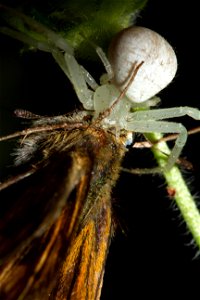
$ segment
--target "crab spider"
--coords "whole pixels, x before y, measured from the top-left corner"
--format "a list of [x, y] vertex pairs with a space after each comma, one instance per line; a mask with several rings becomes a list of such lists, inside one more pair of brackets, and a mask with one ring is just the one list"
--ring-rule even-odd
[[[11, 29], [0, 29], [5, 33], [45, 51], [51, 52], [56, 61], [72, 83], [76, 93], [85, 110], [92, 115], [94, 123], [99, 120], [104, 128], [116, 128], [119, 133], [122, 130], [127, 132], [127, 141], [130, 132], [147, 133], [153, 132], [164, 133], [177, 133], [178, 137], [172, 150], [164, 169], [166, 171], [170, 169], [174, 164], [179, 156], [187, 140], [187, 130], [181, 123], [171, 122], [164, 120], [187, 115], [193, 118], [200, 121], [200, 110], [190, 107], [178, 107], [162, 109], [150, 109], [150, 106], [154, 106], [158, 102], [151, 99], [170, 83], [175, 75], [177, 67], [177, 63], [176, 56], [172, 48], [165, 39], [155, 32], [149, 29], [135, 26], [122, 30], [114, 39], [111, 44], [109, 51], [109, 60], [105, 55], [101, 48], [97, 47], [96, 51], [102, 61], [107, 73], [100, 77], [100, 86], [94, 79], [76, 60], [73, 49], [64, 39], [54, 32], [21, 14], [20, 17], [27, 25], [43, 34], [46, 39], [45, 41], [37, 40], [24, 34]], [[161, 171], [160, 168], [156, 168], [150, 172]], [[130, 76], [135, 78], [130, 82]], [[135, 71], [140, 64], [140, 68]], [[104, 114], [105, 110], [109, 113]], [[101, 115], [105, 116], [100, 118]]]
[[[65, 52], [63, 61], [61, 65], [62, 69], [67, 70], [66, 74], [72, 83], [79, 99], [86, 110], [91, 110], [95, 120], [102, 113], [111, 106], [114, 101], [119, 98], [137, 64], [143, 61], [144, 63], [138, 71], [133, 81], [129, 85], [126, 93], [111, 110], [108, 116], [101, 120], [102, 124], [105, 128], [115, 127], [119, 130], [123, 130], [141, 133], [148, 133], [152, 132], [165, 133], [178, 133], [178, 137], [172, 150], [164, 170], [167, 171], [173, 166], [180, 154], [187, 140], [187, 130], [181, 123], [171, 122], [164, 120], [187, 115], [196, 120], [200, 120], [200, 110], [190, 107], [177, 107], [162, 109], [149, 109], [150, 104], [153, 104], [149, 100], [167, 85], [171, 82], [176, 72], [177, 66], [176, 56], [171, 46], [161, 36], [149, 29], [135, 26], [124, 30], [120, 32], [111, 44], [110, 51], [110, 60], [108, 60], [101, 48], [97, 48], [97, 53], [101, 59], [107, 72], [106, 76], [102, 76], [100, 81], [104, 83], [99, 86], [90, 74], [79, 65], [74, 56], [69, 53]], [[154, 168], [151, 172], [157, 172], [161, 168]], [[104, 82], [106, 77], [109, 82]], [[93, 90], [89, 89], [88, 84]], [[144, 107], [139, 111], [138, 108]], [[58, 62], [56, 55], [54, 56]]]

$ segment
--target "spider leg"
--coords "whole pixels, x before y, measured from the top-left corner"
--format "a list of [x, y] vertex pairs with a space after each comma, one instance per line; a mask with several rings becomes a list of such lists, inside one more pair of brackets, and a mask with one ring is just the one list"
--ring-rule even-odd
[[[0, 4], [0, 10], [2, 10], [5, 15], [6, 22], [16, 30], [5, 27], [0, 28], [1, 32], [2, 32], [33, 46], [41, 50], [51, 52], [52, 48], [57, 48], [72, 55], [74, 51], [73, 49], [64, 38], [50, 29], [31, 18], [17, 11], [2, 4]], [[27, 31], [26, 27], [29, 27]]]
[[15, 38], [36, 48], [43, 51], [50, 52], [53, 56], [56, 61], [72, 83], [79, 99], [83, 105], [85, 109], [93, 110], [92, 92], [88, 88], [86, 83], [90, 79], [91, 84], [95, 85], [95, 81], [91, 79], [92, 77], [85, 73], [77, 62], [74, 56], [74, 50], [66, 40], [60, 35], [41, 24], [29, 17], [19, 12], [0, 4], [0, 10], [7, 15], [13, 17], [9, 19], [14, 19], [15, 22], [7, 21], [12, 28], [0, 27], [0, 31], [5, 34]]
[[31, 46], [34, 48], [47, 52], [51, 52], [50, 46], [47, 42], [43, 41], [40, 41], [33, 38], [24, 33], [16, 31], [16, 30], [6, 27], [0, 27], [0, 32], [6, 35], [18, 40]]
[[79, 65], [74, 56], [66, 52], [63, 56], [62, 52], [58, 50], [53, 50], [52, 54], [54, 58], [65, 74], [71, 82], [81, 103], [82, 103], [84, 108], [87, 110], [92, 110], [94, 109], [93, 98], [93, 91], [88, 88], [87, 84], [94, 90], [98, 89], [98, 85], [94, 79], [86, 69], [80, 65]]
[[160, 109], [155, 109], [144, 111], [137, 111], [132, 113], [130, 119], [130, 121], [143, 120], [143, 121], [148, 120], [160, 120], [172, 118], [179, 117], [187, 115], [192, 118], [196, 120], [200, 120], [200, 110], [196, 108], [186, 106], [184, 107], [176, 107]]
[[99, 86], [95, 80], [89, 72], [88, 72], [81, 64], [80, 67], [83, 73], [85, 80], [87, 83], [92, 89], [93, 90], [95, 91]]
[[167, 171], [171, 169], [176, 162], [186, 142], [187, 138], [187, 131], [185, 127], [180, 123], [171, 122], [163, 121], [142, 120], [140, 121], [134, 121], [127, 123], [126, 128], [126, 130], [144, 133], [149, 133], [153, 132], [162, 133], [177, 133], [179, 134], [175, 142], [175, 144], [169, 156], [166, 164], [162, 169], [162, 171], [160, 167], [159, 168], [155, 168], [155, 170], [150, 170], [150, 173], [154, 173], [163, 171]]
[[65, 53], [64, 56], [66, 66], [69, 72], [69, 78], [72, 83], [78, 97], [80, 101], [83, 105], [85, 109], [89, 110], [93, 110], [94, 105], [93, 104], [93, 100], [92, 95], [93, 97], [93, 93], [92, 91], [88, 89], [87, 85], [83, 71], [81, 67], [76, 60], [74, 56], [67, 53]]
[[[107, 82], [111, 80], [114, 76], [113, 72], [112, 67], [106, 55], [102, 49], [103, 48], [97, 47], [96, 46], [96, 51], [103, 64], [107, 74], [106, 75], [106, 80], [103, 76], [102, 78], [104, 78], [103, 80], [107, 81]], [[103, 83], [105, 83], [104, 81]]]
[[[18, 40], [35, 48], [46, 52], [50, 52], [53, 56], [56, 61], [67, 76], [71, 80], [69, 72], [64, 57], [63, 52], [73, 56], [74, 50], [66, 40], [60, 35], [29, 17], [15, 10], [0, 4], [0, 11], [4, 12], [6, 21], [12, 28], [6, 27], [0, 27], [0, 31], [4, 34], [12, 37]], [[13, 18], [15, 22], [8, 20], [13, 20]]]

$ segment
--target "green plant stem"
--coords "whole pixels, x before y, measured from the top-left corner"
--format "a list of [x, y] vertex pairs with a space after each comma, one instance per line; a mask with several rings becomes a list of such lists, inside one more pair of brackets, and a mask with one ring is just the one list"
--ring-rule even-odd
[[[163, 173], [165, 179], [167, 184], [167, 188], [173, 192], [173, 198], [175, 201], [188, 228], [192, 235], [197, 245], [200, 249], [200, 214], [196, 204], [194, 198], [190, 192], [180, 170], [176, 165], [171, 170]], [[167, 156], [164, 154], [169, 154], [170, 150], [166, 142], [160, 142], [156, 144], [156, 145], [152, 147], [152, 151], [157, 162], [160, 167], [162, 167], [166, 164]], [[153, 142], [157, 141], [162, 138], [162, 135], [157, 133], [153, 133], [147, 136]]]

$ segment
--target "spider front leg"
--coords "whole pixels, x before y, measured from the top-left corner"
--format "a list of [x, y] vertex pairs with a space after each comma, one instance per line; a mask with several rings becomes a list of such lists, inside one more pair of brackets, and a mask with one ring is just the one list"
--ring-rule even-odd
[[[35, 48], [46, 52], [50, 52], [56, 61], [73, 85], [77, 95], [84, 108], [87, 110], [94, 110], [93, 97], [93, 90], [96, 90], [98, 86], [93, 78], [83, 67], [79, 65], [74, 56], [74, 50], [72, 46], [60, 35], [29, 17], [15, 10], [0, 4], [0, 9], [6, 16], [10, 17], [16, 21], [14, 22], [9, 22], [9, 17], [7, 21], [11, 28], [7, 27], [0, 27], [0, 32], [17, 39]], [[103, 54], [104, 60], [110, 71], [110, 65], [105, 55]], [[89, 89], [88, 84], [92, 89], [92, 90]], [[103, 51], [102, 52], [100, 48], [100, 52], [103, 53]]]
[[63, 37], [47, 27], [33, 19], [18, 11], [2, 4], [0, 4], [0, 11], [2, 11], [4, 15], [4, 18], [9, 25], [15, 29], [4, 27], [0, 27], [1, 32], [15, 38], [36, 48], [48, 52], [52, 52], [52, 48], [57, 48], [72, 55], [75, 50], [69, 44]]
[[[42, 35], [45, 39], [41, 40], [41, 39], [34, 38], [25, 33], [5, 27], [0, 27], [0, 32], [10, 36], [30, 45], [35, 48], [46, 52], [50, 52], [56, 61], [68, 78], [72, 83], [79, 99], [83, 105], [85, 109], [92, 110], [93, 108], [93, 103], [91, 97], [92, 92], [87, 87], [85, 77], [80, 67], [76, 61], [73, 55], [73, 48], [60, 36], [54, 32], [48, 29], [30, 18], [23, 16], [25, 15], [20, 14], [23, 21], [26, 21], [30, 27], [38, 30]], [[64, 56], [62, 51], [66, 54]]]
[[83, 105], [85, 109], [89, 110], [93, 110], [94, 109], [93, 96], [93, 91], [88, 88], [86, 81], [87, 79], [92, 81], [92, 79], [91, 74], [89, 77], [89, 73], [86, 74], [87, 71], [84, 71], [80, 65], [79, 65], [74, 56], [67, 53], [65, 53], [64, 56], [65, 61], [67, 68], [69, 72], [69, 78], [72, 83], [78, 97], [80, 101]]
[[[69, 71], [69, 77], [68, 75], [64, 69], [65, 69], [63, 62], [61, 63], [56, 59], [59, 64], [69, 78], [73, 85], [77, 95], [79, 99], [83, 105], [85, 109], [92, 110], [94, 110], [94, 100], [93, 98], [94, 94], [93, 90], [94, 91], [96, 91], [99, 86], [96, 82], [94, 78], [92, 76], [83, 66], [79, 65], [74, 56], [68, 53], [65, 53], [64, 57], [65, 59], [67, 73]], [[106, 72], [106, 74], [101, 75], [100, 81], [101, 85], [107, 84], [113, 77], [113, 73], [111, 65], [106, 55], [103, 50], [99, 47], [96, 47], [96, 51], [102, 62], [105, 68]], [[88, 89], [88, 86], [92, 88], [92, 91]], [[55, 55], [54, 58], [56, 58]]]

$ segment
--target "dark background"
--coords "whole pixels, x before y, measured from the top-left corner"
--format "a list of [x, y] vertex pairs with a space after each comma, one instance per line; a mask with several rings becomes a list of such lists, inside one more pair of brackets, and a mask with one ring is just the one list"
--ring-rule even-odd
[[[188, 293], [191, 299], [199, 292], [200, 270], [200, 260], [197, 249], [193, 246], [192, 238], [188, 232], [174, 203], [167, 195], [164, 180], [159, 176], [136, 176], [123, 173], [113, 194], [113, 204], [116, 218], [119, 225], [111, 246], [106, 268], [102, 299], [141, 299], [147, 296], [161, 299], [178, 295], [178, 299]], [[1, 136], [20, 128], [21, 121], [17, 120], [13, 115], [14, 108], [24, 108], [36, 113], [46, 115], [62, 114], [72, 109], [71, 104], [66, 100], [70, 97], [74, 97], [65, 77], [48, 54], [39, 52], [30, 54], [26, 53], [20, 56], [21, 43], [0, 35], [0, 113]], [[181, 1], [168, 1], [150, 0], [146, 7], [139, 15], [136, 23], [150, 28], [160, 33], [171, 43], [175, 50], [178, 58], [178, 72], [172, 84], [160, 94], [162, 101], [162, 107], [168, 107], [186, 105], [200, 108], [199, 97], [199, 54], [198, 10], [193, 2], [185, 4]], [[199, 134], [190, 137], [181, 155], [193, 164], [194, 170], [184, 171], [184, 175], [198, 203], [200, 187], [199, 183], [200, 171], [199, 151], [200, 151]], [[146, 150], [132, 150], [125, 160], [125, 164], [129, 166], [140, 166], [147, 166], [151, 157]], [[12, 143], [1, 143], [1, 152], [2, 176], [10, 172], [3, 166], [11, 164], [9, 152], [13, 145]], [[196, 127], [198, 123], [186, 117], [182, 120], [187, 128]], [[89, 65], [88, 69], [93, 70], [93, 65]], [[79, 107], [78, 101], [75, 106]]]

